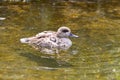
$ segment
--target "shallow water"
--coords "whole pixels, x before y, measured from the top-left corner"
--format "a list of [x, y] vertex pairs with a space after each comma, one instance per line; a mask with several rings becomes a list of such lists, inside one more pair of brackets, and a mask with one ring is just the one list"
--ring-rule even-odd
[[[0, 79], [3, 80], [119, 80], [120, 78], [120, 22], [120, 10], [119, 1], [116, 0], [109, 2], [101, 2], [101, 5], [96, 2], [87, 2], [89, 3], [83, 2], [55, 2], [49, 3], [43, 2], [20, 4], [2, 4], [0, 7], [0, 17], [4, 17], [7, 19], [3, 20], [0, 20]], [[73, 40], [73, 45], [68, 51], [64, 52], [60, 52], [60, 58], [55, 58], [55, 56], [47, 55], [43, 54], [38, 51], [37, 51], [30, 46], [25, 44], [21, 44], [19, 40], [19, 38], [32, 36], [42, 31], [48, 30], [52, 30], [56, 31], [60, 26], [66, 26], [70, 27], [73, 33], [80, 36], [79, 38], [71, 38], [72, 42]]]

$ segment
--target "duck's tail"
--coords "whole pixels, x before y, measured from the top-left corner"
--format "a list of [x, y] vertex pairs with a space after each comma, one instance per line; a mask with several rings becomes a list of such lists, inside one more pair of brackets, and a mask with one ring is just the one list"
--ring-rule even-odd
[[30, 39], [28, 38], [21, 38], [20, 41], [22, 43], [29, 43]]

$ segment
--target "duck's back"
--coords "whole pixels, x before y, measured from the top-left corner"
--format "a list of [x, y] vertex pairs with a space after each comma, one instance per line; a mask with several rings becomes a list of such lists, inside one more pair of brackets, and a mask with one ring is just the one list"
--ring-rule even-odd
[[35, 38], [36, 37], [48, 37], [52, 35], [55, 35], [57, 33], [53, 31], [43, 31], [43, 32], [36, 34]]

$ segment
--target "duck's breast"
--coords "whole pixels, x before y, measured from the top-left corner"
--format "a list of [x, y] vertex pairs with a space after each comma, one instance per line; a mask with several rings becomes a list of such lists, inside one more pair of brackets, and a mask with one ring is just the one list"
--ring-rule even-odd
[[59, 39], [59, 40], [58, 44], [60, 49], [65, 50], [69, 49], [72, 45], [72, 41], [68, 38], [63, 38]]

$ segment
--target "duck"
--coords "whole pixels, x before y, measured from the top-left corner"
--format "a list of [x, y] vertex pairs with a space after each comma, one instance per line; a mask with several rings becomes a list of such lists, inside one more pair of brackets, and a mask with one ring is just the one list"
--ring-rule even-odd
[[68, 50], [72, 45], [72, 42], [69, 37], [76, 37], [74, 38], [80, 37], [74, 34], [72, 34], [71, 29], [65, 26], [63, 26], [57, 29], [59, 30], [56, 31], [44, 31], [39, 33], [34, 36], [26, 38], [21, 38], [20, 41], [22, 43], [30, 44], [29, 45], [43, 53], [49, 54], [58, 53], [63, 50], [64, 52], [64, 50]]

